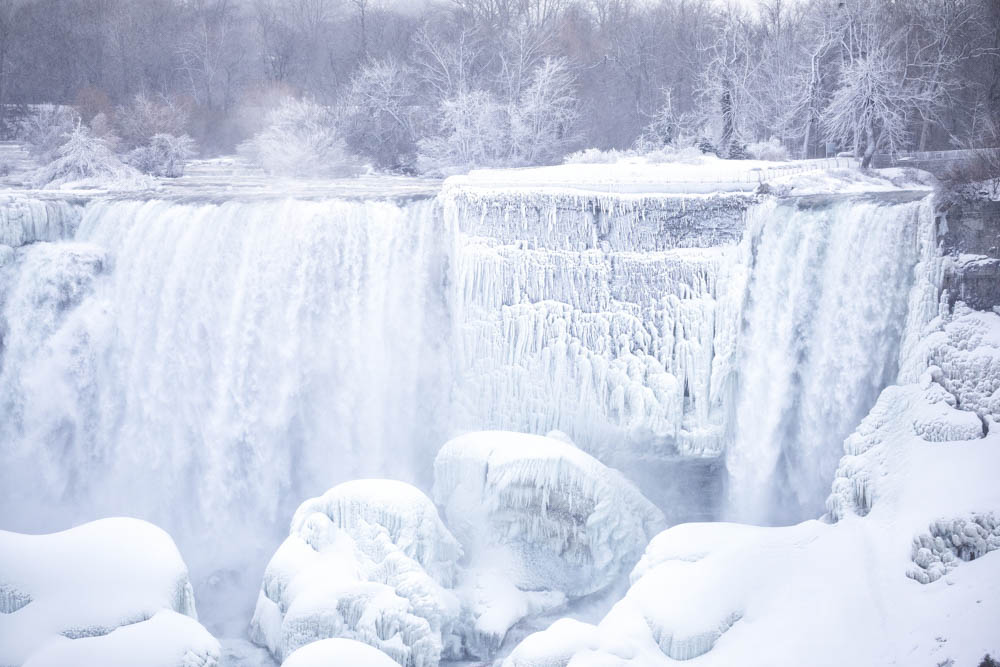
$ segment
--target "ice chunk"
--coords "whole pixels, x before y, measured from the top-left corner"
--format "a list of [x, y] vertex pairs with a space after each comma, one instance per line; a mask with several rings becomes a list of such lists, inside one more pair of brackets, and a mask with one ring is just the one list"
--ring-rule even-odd
[[960, 562], [974, 560], [1000, 548], [1000, 520], [990, 511], [989, 513], [973, 515], [968, 519], [939, 520], [930, 524], [929, 532], [914, 538], [912, 550], [912, 560], [917, 567], [907, 571], [907, 576], [925, 584], [935, 581], [955, 568]]
[[474, 619], [472, 637], [467, 639], [469, 651], [482, 658], [496, 649], [508, 630], [518, 619], [561, 605], [566, 598], [577, 598], [602, 590], [622, 575], [637, 559], [646, 541], [664, 525], [663, 515], [620, 474], [565, 441], [549, 437], [506, 432], [476, 432], [446, 442], [435, 459], [435, 498], [444, 511], [446, 519], [467, 550], [470, 568], [459, 588], [467, 609]]
[[387, 480], [357, 480], [336, 486], [321, 497], [305, 501], [294, 514], [289, 535], [268, 565], [251, 626], [251, 639], [267, 647], [278, 660], [284, 660], [301, 646], [326, 638], [341, 637], [369, 643], [406, 667], [436, 666], [442, 656], [454, 655], [459, 648], [454, 628], [458, 615], [458, 602], [448, 588], [452, 584], [461, 548], [441, 521], [432, 502], [417, 489], [405, 483]]
[[[150, 523], [128, 518], [114, 518], [97, 521], [49, 535], [26, 535], [0, 530], [0, 665], [19, 665], [29, 660], [36, 665], [65, 664], [210, 665], [219, 658], [219, 647], [213, 638], [199, 625], [187, 569], [170, 536]], [[155, 641], [163, 649], [156, 658], [109, 664], [96, 656], [135, 655], [136, 647]], [[185, 662], [179, 658], [189, 654], [199, 659]]]
[[395, 667], [396, 663], [385, 654], [364, 643], [348, 639], [332, 638], [311, 643], [295, 651], [287, 660], [282, 663], [282, 667], [331, 667], [340, 665], [346, 667]]

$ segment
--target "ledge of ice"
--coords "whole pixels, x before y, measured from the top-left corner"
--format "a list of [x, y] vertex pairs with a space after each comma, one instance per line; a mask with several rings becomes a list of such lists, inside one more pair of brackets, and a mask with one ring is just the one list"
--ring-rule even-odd
[[388, 480], [357, 480], [336, 486], [321, 497], [305, 501], [294, 514], [290, 534], [268, 564], [251, 627], [251, 640], [267, 647], [280, 662], [299, 648], [314, 641], [338, 637], [357, 640], [377, 648], [405, 667], [428, 667], [438, 664], [442, 656], [456, 656], [459, 641], [454, 628], [458, 615], [458, 602], [447, 587], [451, 585], [461, 548], [439, 519], [432, 502], [417, 489], [405, 483]]
[[126, 517], [91, 522], [62, 532], [45, 535], [29, 535], [0, 531], [0, 665], [54, 665], [85, 664], [187, 667], [214, 665], [219, 658], [219, 644], [198, 624], [193, 594], [186, 567], [170, 536], [151, 524]]

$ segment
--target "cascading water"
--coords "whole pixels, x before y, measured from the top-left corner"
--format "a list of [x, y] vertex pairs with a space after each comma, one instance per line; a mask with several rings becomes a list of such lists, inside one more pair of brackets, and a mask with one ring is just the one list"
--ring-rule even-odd
[[[97, 202], [87, 207], [73, 241], [28, 245], [1, 272], [3, 340], [0, 374], [0, 440], [6, 444], [0, 482], [4, 528], [32, 531], [63, 528], [69, 523], [109, 514], [129, 514], [151, 519], [175, 535], [197, 575], [225, 567], [262, 567], [299, 502], [346, 479], [383, 474], [428, 485], [433, 456], [445, 435], [436, 429], [448, 392], [444, 272], [450, 239], [429, 201], [402, 206], [376, 202], [268, 202], [189, 205], [155, 202]], [[250, 605], [257, 570], [243, 580]]]
[[[722, 215], [729, 203], [694, 204], [709, 199], [664, 198], [664, 202], [632, 202], [617, 213], [573, 202], [454, 202], [443, 194], [439, 202], [269, 201], [188, 204], [166, 201], [94, 201], [81, 208], [51, 202], [0, 222], [6, 243], [22, 247], [0, 262], [0, 475], [2, 528], [35, 532], [114, 513], [148, 517], [173, 533], [200, 583], [199, 599], [210, 618], [232, 575], [249, 607], [264, 564], [298, 503], [350, 477], [389, 476], [427, 487], [434, 453], [447, 438], [467, 428], [563, 429], [582, 447], [638, 476], [646, 491], [673, 519], [713, 518], [724, 449], [733, 517], [776, 522], [817, 515], [845, 437], [893, 375], [923, 214], [919, 204], [847, 200], [815, 207], [768, 203], [756, 205], [741, 243], [742, 213]], [[225, 632], [239, 632], [247, 617], [242, 606]], [[792, 508], [785, 517], [772, 512], [778, 500]]]
[[726, 456], [729, 481], [728, 516], [753, 523], [792, 522], [821, 514], [832, 476], [842, 452], [842, 442], [874, 403], [881, 389], [894, 380], [916, 263], [920, 258], [921, 223], [929, 214], [921, 202], [899, 203], [843, 199], [834, 202], [762, 204], [751, 214], [742, 251], [750, 272], [736, 362], [731, 441]]

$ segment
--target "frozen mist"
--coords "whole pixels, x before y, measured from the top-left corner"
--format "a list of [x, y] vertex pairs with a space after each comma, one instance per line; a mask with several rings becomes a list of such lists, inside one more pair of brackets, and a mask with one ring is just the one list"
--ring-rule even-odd
[[[210, 628], [240, 633], [262, 567], [297, 504], [341, 481], [364, 476], [394, 477], [429, 490], [434, 453], [448, 437], [472, 428], [500, 428], [540, 433], [561, 429], [586, 450], [629, 473], [673, 521], [731, 515], [758, 522], [787, 522], [820, 514], [844, 439], [894, 375], [918, 246], [918, 229], [929, 216], [923, 204], [862, 199], [752, 204], [747, 198], [729, 218], [693, 206], [684, 236], [656, 236], [657, 212], [678, 204], [670, 197], [607, 208], [583, 199], [472, 197], [447, 191], [436, 200], [200, 202], [105, 200], [74, 204], [26, 203], [34, 213], [4, 219], [4, 237], [18, 247], [0, 271], [3, 340], [0, 394], [2, 439], [9, 445], [0, 478], [5, 529], [46, 530], [113, 513], [152, 519], [175, 536], [189, 561]], [[749, 205], [745, 233], [722, 225]]]

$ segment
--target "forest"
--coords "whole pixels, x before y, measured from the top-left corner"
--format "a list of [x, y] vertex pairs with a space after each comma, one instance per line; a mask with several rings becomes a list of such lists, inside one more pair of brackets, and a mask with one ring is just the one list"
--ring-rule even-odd
[[[1000, 140], [1000, 2], [996, 0], [764, 0], [730, 4], [708, 0], [443, 0], [418, 3], [383, 0], [1, 0], [0, 5], [0, 131], [7, 138], [48, 133], [63, 136], [73, 124], [86, 126], [115, 150], [135, 150], [155, 135], [185, 136], [182, 150], [208, 156], [236, 151], [266, 159], [269, 143], [289, 147], [288, 134], [303, 133], [340, 157], [336, 162], [366, 164], [382, 170], [435, 173], [474, 166], [517, 166], [554, 163], [581, 149], [647, 152], [667, 146], [694, 146], [732, 159], [771, 150], [796, 159], [848, 152], [870, 159], [873, 153], [996, 146]], [[39, 128], [38, 105], [55, 105]], [[293, 150], [280, 156], [281, 162], [302, 163]]]

